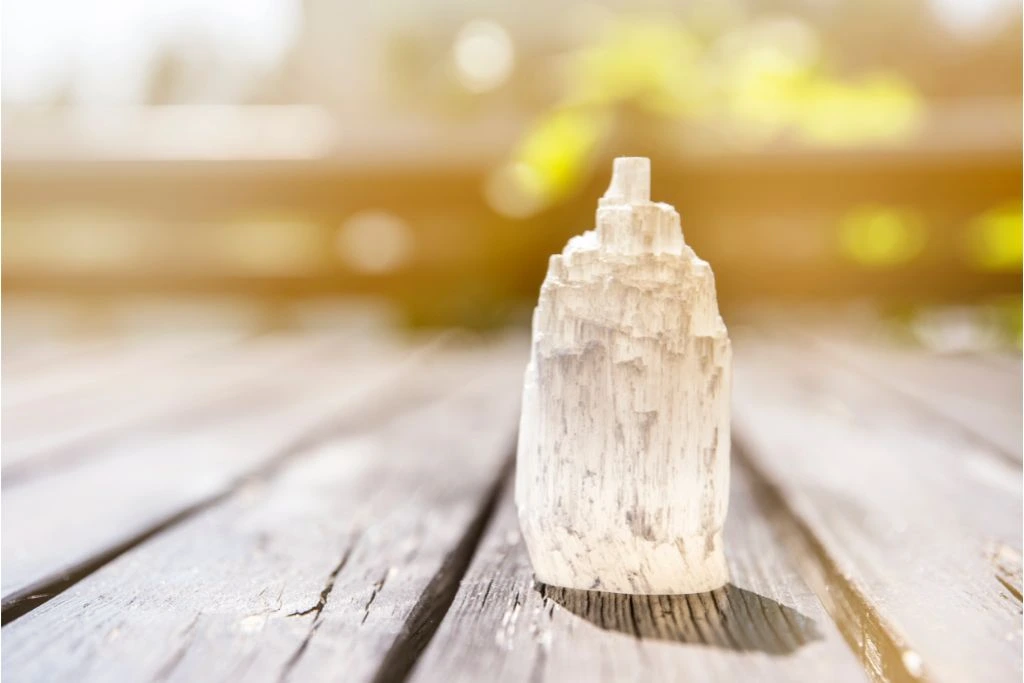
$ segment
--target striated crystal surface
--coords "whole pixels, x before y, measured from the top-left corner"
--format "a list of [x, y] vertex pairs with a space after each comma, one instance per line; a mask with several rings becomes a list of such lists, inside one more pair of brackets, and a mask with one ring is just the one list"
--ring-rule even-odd
[[678, 214], [670, 205], [650, 201], [650, 164], [646, 158], [617, 158], [611, 182], [597, 209], [596, 229], [571, 239], [561, 254], [552, 256], [534, 315], [532, 352], [525, 377], [516, 474], [516, 500], [524, 539], [538, 580], [553, 585], [624, 593], [673, 594], [709, 591], [728, 581], [721, 537], [728, 502], [731, 351], [727, 330], [719, 314], [712, 269], [685, 244]]

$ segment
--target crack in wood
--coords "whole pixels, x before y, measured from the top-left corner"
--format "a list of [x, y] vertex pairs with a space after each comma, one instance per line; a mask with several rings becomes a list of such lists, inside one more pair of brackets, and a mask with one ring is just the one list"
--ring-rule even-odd
[[337, 565], [332, 569], [327, 578], [316, 603], [308, 609], [292, 613], [287, 616], [292, 617], [314, 614], [309, 630], [297, 648], [285, 663], [278, 678], [279, 681], [285, 681], [304, 654], [321, 623], [323, 611], [334, 588], [337, 578], [348, 562], [362, 534], [357, 532], [351, 540]]
[[333, 568], [328, 577], [316, 603], [307, 609], [290, 613], [287, 617], [304, 616], [315, 613], [315, 620], [319, 618], [327, 602], [329, 596], [333, 589], [337, 577], [344, 568], [349, 560], [354, 547], [358, 541], [360, 535], [358, 532], [349, 545], [338, 564]]
[[388, 577], [388, 573], [386, 573], [380, 580], [373, 585], [373, 589], [369, 599], [363, 609], [364, 613], [360, 623], [364, 624], [369, 616], [371, 607], [377, 596], [384, 585]]
[[494, 581], [492, 577], [488, 582], [486, 589], [480, 603], [482, 608], [486, 603], [488, 597], [489, 597]]

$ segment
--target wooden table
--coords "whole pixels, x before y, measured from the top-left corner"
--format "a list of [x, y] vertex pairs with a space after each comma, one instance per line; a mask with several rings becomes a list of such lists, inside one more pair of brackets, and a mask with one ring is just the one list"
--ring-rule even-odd
[[535, 584], [517, 529], [510, 480], [526, 336], [478, 340], [456, 332], [424, 341], [360, 335], [220, 337], [46, 345], [8, 354], [3, 368], [2, 673], [7, 681], [543, 681], [1015, 681], [1021, 679], [1021, 362], [1018, 356], [992, 354], [939, 356], [879, 343], [829, 327], [737, 328], [732, 499], [726, 534], [732, 584], [709, 595], [632, 597], [557, 589]]

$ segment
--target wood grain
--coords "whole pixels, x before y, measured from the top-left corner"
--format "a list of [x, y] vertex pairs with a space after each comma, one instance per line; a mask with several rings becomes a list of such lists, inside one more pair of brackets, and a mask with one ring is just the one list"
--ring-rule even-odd
[[[737, 339], [731, 504], [724, 537], [732, 583], [719, 591], [691, 596], [629, 596], [537, 586], [520, 537], [505, 466], [511, 451], [527, 340], [465, 348], [454, 338], [419, 347], [334, 339], [278, 340], [230, 354], [170, 359], [164, 367], [68, 384], [42, 375], [79, 364], [112, 351], [97, 346], [78, 358], [61, 350], [23, 358], [21, 381], [65, 389], [22, 401], [21, 405], [87, 406], [96, 415], [126, 410], [98, 439], [74, 437], [70, 456], [36, 460], [28, 475], [5, 482], [2, 520], [4, 615], [2, 673], [17, 681], [203, 680], [368, 681], [578, 681], [1000, 681], [1021, 680], [1021, 467], [1008, 454], [1017, 360], [909, 354], [804, 328]], [[149, 414], [122, 420], [142, 386], [168, 387], [177, 398]], [[112, 396], [91, 407], [80, 398], [99, 386], [111, 386]]]
[[467, 561], [511, 452], [522, 364], [490, 354], [466, 365], [468, 374], [441, 367], [433, 379], [436, 400], [325, 441], [307, 450], [272, 477], [256, 477], [221, 503], [131, 550], [51, 601], [4, 628], [3, 674], [22, 681], [201, 680], [292, 681], [341, 680], [352, 681], [399, 680], [446, 606]]
[[472, 371], [472, 352], [443, 356], [444, 342], [435, 342], [416, 350], [379, 343], [374, 350], [324, 360], [314, 376], [301, 373], [236, 402], [233, 410], [209, 419], [128, 433], [94, 456], [4, 490], [3, 502], [3, 596], [5, 611], [33, 596], [49, 597], [55, 583], [128, 546], [176, 516], [206, 504], [238, 486], [248, 474], [288, 457], [313, 434], [348, 428], [379, 415], [435, 396], [437, 378], [447, 373], [457, 377]]
[[1022, 403], [1022, 368], [1020, 358], [990, 354], [941, 355], [918, 349], [910, 349], [856, 340], [833, 334], [814, 334], [815, 341], [838, 360], [848, 363], [877, 381], [931, 409], [937, 416], [964, 427], [967, 432], [983, 443], [995, 448], [1009, 459], [1021, 462], [1024, 451], [1024, 407]]
[[946, 680], [1018, 680], [1021, 674], [1021, 602], [999, 577], [1014, 573], [994, 566], [993, 548], [1009, 548], [999, 555], [1011, 563], [1019, 554], [1021, 534], [1021, 484], [1019, 468], [951, 422], [859, 372], [819, 354], [792, 336], [781, 334], [776, 339], [746, 338], [737, 343], [734, 418], [735, 434], [759, 472], [766, 476], [832, 564], [832, 579], [841, 581], [832, 612], [878, 678]]
[[47, 470], [53, 463], [82, 457], [85, 452], [101, 450], [104, 443], [123, 436], [126, 430], [163, 421], [180, 422], [185, 415], [200, 420], [206, 413], [222, 411], [261, 385], [298, 370], [304, 362], [309, 367], [319, 357], [345, 346], [344, 340], [337, 337], [321, 336], [294, 337], [282, 336], [253, 340], [241, 346], [203, 354], [173, 362], [155, 353], [147, 357], [145, 351], [136, 352], [138, 367], [100, 364], [104, 374], [77, 390], [9, 407], [4, 399], [3, 471], [5, 487], [41, 466]]
[[520, 537], [511, 495], [507, 492], [494, 522], [489, 527], [449, 612], [414, 673], [413, 683], [465, 681], [588, 681], [791, 681], [796, 680], [865, 681], [864, 672], [812, 593], [802, 581], [775, 532], [774, 522], [781, 509], [743, 469], [734, 467], [732, 497], [724, 536], [732, 583], [711, 593], [682, 596], [640, 596], [555, 588], [536, 583]]

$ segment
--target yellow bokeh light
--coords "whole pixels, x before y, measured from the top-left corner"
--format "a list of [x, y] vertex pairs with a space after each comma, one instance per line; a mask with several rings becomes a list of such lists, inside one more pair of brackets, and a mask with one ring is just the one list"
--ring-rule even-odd
[[706, 87], [696, 66], [701, 50], [694, 37], [681, 26], [663, 22], [624, 19], [611, 23], [605, 36], [597, 44], [576, 53], [569, 65], [567, 102], [592, 106], [609, 106], [631, 100], [642, 108], [659, 115], [678, 116], [692, 110], [705, 96]]
[[484, 191], [489, 204], [500, 214], [517, 218], [522, 218], [536, 213], [565, 195], [579, 184], [610, 127], [610, 115], [602, 110], [585, 107], [568, 107], [553, 111], [539, 119], [521, 141], [511, 161], [493, 174], [485, 184]]
[[857, 145], [867, 142], [881, 142], [901, 138], [911, 133], [920, 121], [922, 107], [918, 97], [904, 81], [892, 75], [875, 74], [857, 83], [843, 83], [820, 80], [807, 85], [796, 104], [796, 118], [803, 136], [810, 142], [834, 146]]
[[[527, 215], [562, 198], [588, 174], [597, 144], [610, 133], [610, 124], [625, 105], [651, 115], [674, 120], [700, 120], [731, 123], [732, 143], [759, 144], [786, 133], [811, 145], [841, 147], [893, 142], [911, 135], [922, 118], [923, 103], [909, 82], [892, 73], [868, 74], [855, 80], [834, 78], [826, 71], [820, 38], [810, 23], [797, 17], [773, 17], [733, 28], [712, 41], [671, 17], [604, 16], [597, 41], [568, 55], [564, 93], [556, 107], [527, 131], [505, 166], [509, 168], [525, 167], [528, 173], [507, 173], [499, 178], [528, 177], [531, 185], [516, 193], [496, 191], [497, 183], [487, 185], [491, 206], [515, 205], [516, 209], [499, 212]], [[494, 201], [498, 196], [513, 197], [512, 202]]]
[[1020, 270], [1022, 262], [1022, 210], [1020, 204], [1013, 206], [1005, 206], [993, 209], [984, 213], [971, 222], [968, 232], [968, 249], [967, 253], [970, 263], [980, 269], [993, 271]]
[[889, 267], [902, 265], [910, 261], [921, 253], [927, 240], [927, 232], [922, 220], [913, 213], [880, 206], [868, 206], [854, 209], [841, 219], [839, 227], [839, 241], [842, 252], [846, 257], [861, 265], [872, 267]]

